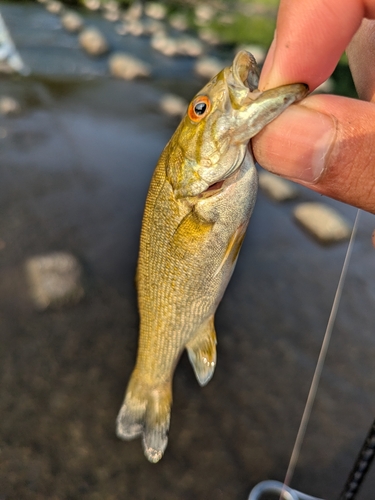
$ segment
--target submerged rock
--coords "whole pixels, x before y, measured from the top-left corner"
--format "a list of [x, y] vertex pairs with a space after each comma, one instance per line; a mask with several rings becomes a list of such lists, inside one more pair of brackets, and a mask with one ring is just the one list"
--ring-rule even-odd
[[135, 78], [142, 77], [146, 77], [150, 76], [151, 72], [151, 67], [147, 64], [140, 60], [128, 54], [119, 52], [112, 55], [109, 59], [109, 64], [110, 72], [113, 76], [127, 80], [131, 80]]
[[77, 13], [73, 11], [67, 11], [61, 18], [61, 22], [63, 27], [68, 31], [72, 33], [76, 33], [78, 32], [83, 28], [84, 24], [83, 18]]
[[99, 10], [101, 6], [101, 4], [100, 0], [81, 0], [83, 1], [83, 5], [90, 10], [95, 11]]
[[74, 256], [66, 252], [56, 252], [51, 254], [36, 256], [28, 259], [25, 266], [30, 289], [31, 297], [36, 308], [40, 310], [44, 310], [50, 307], [58, 307], [70, 304], [76, 304], [84, 295], [84, 290], [82, 284], [82, 269], [80, 264]]
[[107, 41], [103, 34], [96, 28], [91, 27], [83, 30], [79, 36], [79, 43], [82, 48], [90, 55], [95, 56], [99, 56], [104, 54], [109, 51], [109, 46]]
[[165, 5], [157, 2], [147, 2], [145, 5], [145, 14], [150, 17], [154, 19], [161, 20], [165, 19], [167, 13], [167, 9]]
[[298, 194], [298, 190], [293, 183], [266, 171], [261, 171], [259, 174], [259, 185], [262, 190], [272, 199], [279, 202], [284, 201], [290, 200], [296, 198]]
[[294, 214], [295, 220], [315, 238], [320, 242], [326, 244], [335, 243], [349, 238], [351, 233], [351, 229], [350, 225], [336, 210], [329, 206], [322, 203], [312, 202], [306, 202], [298, 205], [294, 210]]

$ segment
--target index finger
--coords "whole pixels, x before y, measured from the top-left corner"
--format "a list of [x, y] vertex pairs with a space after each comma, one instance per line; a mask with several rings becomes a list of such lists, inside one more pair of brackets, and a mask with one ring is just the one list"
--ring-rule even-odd
[[375, 0], [369, 0], [316, 0], [281, 0], [278, 14], [276, 36], [265, 61], [260, 80], [259, 88], [263, 90], [290, 83], [301, 82], [308, 84], [312, 91], [330, 76], [354, 34], [358, 29], [364, 17], [375, 18]]

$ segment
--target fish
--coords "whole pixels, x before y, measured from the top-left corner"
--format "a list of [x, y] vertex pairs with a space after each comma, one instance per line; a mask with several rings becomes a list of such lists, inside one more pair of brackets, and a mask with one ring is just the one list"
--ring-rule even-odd
[[167, 446], [172, 400], [172, 383], [174, 370], [185, 348], [200, 386], [206, 385], [212, 377], [216, 366], [216, 338], [214, 315], [233, 272], [257, 196], [258, 178], [254, 160], [249, 145], [249, 140], [291, 104], [304, 98], [308, 92], [307, 86], [301, 83], [291, 84], [262, 92], [258, 90], [259, 69], [253, 56], [244, 49], [236, 55], [231, 66], [225, 68], [205, 85], [190, 102], [185, 115], [161, 155], [151, 180], [144, 211], [136, 276], [140, 322], [137, 358], [116, 423], [116, 435], [125, 441], [141, 436], [145, 457], [154, 464], [161, 459]]

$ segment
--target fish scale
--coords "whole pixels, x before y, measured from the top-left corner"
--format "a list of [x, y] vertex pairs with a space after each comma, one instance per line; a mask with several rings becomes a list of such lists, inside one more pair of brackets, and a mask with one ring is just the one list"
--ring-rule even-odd
[[214, 315], [232, 274], [256, 199], [258, 181], [254, 160], [248, 146], [249, 140], [288, 106], [304, 97], [308, 91], [304, 84], [292, 84], [262, 92], [256, 90], [258, 70], [254, 58], [247, 51], [240, 51], [236, 56], [231, 67], [225, 68], [194, 97], [182, 121], [161, 155], [152, 178], [147, 197], [142, 225], [137, 273], [138, 302], [140, 317], [140, 330], [137, 360], [117, 420], [117, 436], [126, 440], [141, 436], [145, 455], [152, 463], [160, 460], [167, 446], [172, 400], [172, 382], [174, 370], [182, 353], [186, 348], [199, 384], [204, 386], [213, 375], [216, 364], [216, 334], [214, 324]]

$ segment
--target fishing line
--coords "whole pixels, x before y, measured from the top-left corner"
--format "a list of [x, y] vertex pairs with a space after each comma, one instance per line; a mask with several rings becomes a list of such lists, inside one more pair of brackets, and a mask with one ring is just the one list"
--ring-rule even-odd
[[[311, 416], [312, 410], [321, 376], [322, 371], [330, 341], [333, 328], [341, 298], [344, 284], [353, 248], [358, 225], [360, 210], [358, 209], [356, 215], [355, 221], [345, 257], [335, 296], [328, 321], [319, 356], [313, 377], [309, 392], [299, 428], [292, 452], [284, 481], [283, 490], [287, 491], [294, 473], [299, 457], [307, 426]], [[280, 498], [283, 498], [283, 491]]]

